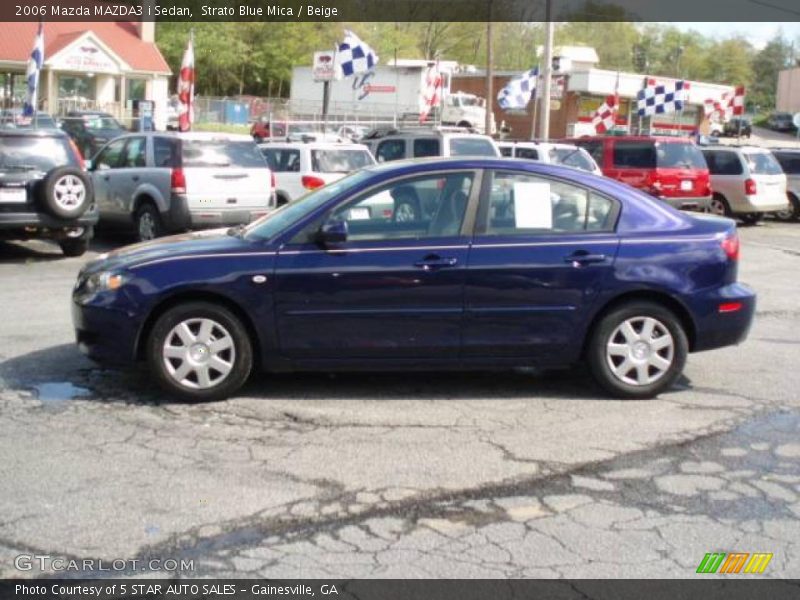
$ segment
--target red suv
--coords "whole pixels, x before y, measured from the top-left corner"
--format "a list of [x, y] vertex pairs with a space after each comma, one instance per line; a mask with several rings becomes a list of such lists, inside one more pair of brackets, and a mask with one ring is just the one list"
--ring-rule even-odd
[[587, 136], [566, 141], [584, 148], [592, 155], [606, 176], [628, 184], [647, 192], [677, 208], [691, 210], [704, 210], [709, 207], [712, 197], [708, 167], [702, 154], [693, 141], [683, 138], [637, 136]]

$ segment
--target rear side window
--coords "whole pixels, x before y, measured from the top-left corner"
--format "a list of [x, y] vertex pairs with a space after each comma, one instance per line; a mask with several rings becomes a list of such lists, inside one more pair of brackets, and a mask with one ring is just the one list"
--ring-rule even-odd
[[515, 157], [519, 158], [531, 160], [539, 160], [539, 154], [536, 149], [530, 148], [519, 147], [515, 149]]
[[183, 140], [182, 159], [184, 167], [228, 167], [253, 168], [266, 167], [266, 162], [255, 143], [250, 141], [206, 140]]
[[657, 166], [660, 168], [678, 168], [707, 169], [707, 165], [702, 153], [695, 145], [690, 143], [670, 142], [666, 143], [656, 143]]
[[330, 150], [311, 150], [311, 156], [312, 170], [316, 172], [325, 173], [349, 173], [372, 164], [371, 156], [367, 150], [358, 150], [332, 149]]
[[78, 166], [75, 154], [71, 149], [66, 138], [46, 137], [0, 136], [0, 170], [33, 170], [46, 172], [56, 167], [63, 166]]
[[800, 174], [800, 152], [796, 153], [777, 153], [773, 153], [785, 173], [788, 174], [795, 175]]
[[591, 172], [594, 171], [594, 165], [589, 156], [582, 148], [575, 148], [557, 148], [551, 149], [549, 153], [551, 162]]
[[376, 158], [378, 162], [387, 162], [402, 159], [405, 157], [405, 140], [386, 140], [379, 143], [376, 153]]
[[739, 175], [743, 173], [743, 166], [738, 156], [735, 152], [717, 151], [706, 151], [704, 155], [711, 175]]
[[173, 139], [161, 137], [153, 137], [153, 152], [154, 166], [161, 167], [178, 168], [178, 159], [180, 155], [179, 148], [179, 143], [177, 139]]
[[420, 138], [413, 141], [413, 153], [414, 157], [431, 157], [440, 156], [441, 152], [439, 139], [434, 138]]
[[499, 148], [500, 150], [501, 156], [506, 157], [512, 157], [513, 148], [505, 146]]
[[452, 138], [449, 140], [450, 156], [489, 156], [496, 157], [497, 153], [494, 144], [488, 140], [480, 138]]
[[744, 157], [747, 162], [752, 174], [761, 175], [773, 175], [782, 174], [783, 171], [780, 165], [771, 153], [763, 152], [757, 153], [744, 153]]
[[266, 160], [269, 167], [276, 172], [299, 172], [301, 167], [300, 162], [300, 151], [295, 149], [281, 148], [262, 148], [261, 151]]
[[626, 168], [633, 168], [652, 169], [656, 167], [656, 158], [655, 143], [646, 141], [636, 142], [627, 142], [619, 141], [614, 144], [613, 155], [613, 163], [615, 167]]

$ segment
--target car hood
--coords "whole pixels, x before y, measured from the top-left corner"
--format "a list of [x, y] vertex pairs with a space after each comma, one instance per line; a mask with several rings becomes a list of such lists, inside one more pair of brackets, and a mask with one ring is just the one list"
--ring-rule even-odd
[[114, 269], [131, 269], [149, 262], [162, 259], [173, 259], [187, 256], [248, 251], [253, 248], [253, 243], [245, 240], [240, 237], [227, 234], [228, 228], [222, 228], [181, 234], [126, 246], [100, 256], [82, 269], [85, 274]]

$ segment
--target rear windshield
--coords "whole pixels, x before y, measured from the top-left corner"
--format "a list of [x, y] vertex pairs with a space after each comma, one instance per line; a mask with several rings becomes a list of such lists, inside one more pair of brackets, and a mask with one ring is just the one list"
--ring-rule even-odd
[[585, 151], [579, 148], [554, 148], [549, 151], [551, 161], [554, 163], [572, 167], [591, 172], [595, 169], [593, 162]]
[[651, 169], [656, 168], [689, 168], [706, 169], [707, 165], [703, 156], [699, 149], [691, 143], [673, 142], [654, 142], [643, 140], [644, 141], [617, 142], [614, 147], [614, 165], [618, 167]]
[[771, 175], [782, 174], [783, 171], [780, 165], [771, 153], [763, 152], [757, 153], [744, 153], [745, 160], [747, 161], [751, 174]]
[[348, 173], [374, 163], [368, 151], [364, 150], [327, 149], [325, 150], [311, 150], [312, 171], [323, 173]]
[[449, 140], [451, 156], [492, 156], [496, 158], [497, 154], [494, 144], [488, 140], [480, 138], [465, 138], [452, 138]]
[[71, 151], [67, 139], [59, 137], [48, 137], [0, 136], [0, 170], [26, 170], [46, 172], [56, 167], [63, 166], [78, 166], [75, 154]]
[[38, 114], [35, 118], [32, 116], [26, 116], [20, 113], [4, 113], [0, 118], [0, 125], [23, 129], [38, 128], [57, 128], [56, 121], [48, 114]]
[[692, 144], [688, 143], [656, 143], [657, 155], [657, 164], [659, 168], [684, 168], [707, 169], [706, 162], [700, 150]]
[[206, 140], [183, 140], [183, 146], [182, 159], [184, 167], [232, 167], [253, 168], [266, 167], [265, 160], [255, 143], [250, 141]]

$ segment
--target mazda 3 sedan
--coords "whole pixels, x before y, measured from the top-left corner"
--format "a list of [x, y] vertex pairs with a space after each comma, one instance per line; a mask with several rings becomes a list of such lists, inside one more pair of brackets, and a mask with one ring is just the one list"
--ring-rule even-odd
[[[477, 157], [414, 160], [367, 167], [319, 189], [247, 226], [186, 234], [126, 247], [99, 257], [81, 270], [73, 294], [73, 316], [79, 348], [100, 363], [148, 362], [154, 378], [172, 395], [191, 400], [219, 399], [235, 394], [255, 367], [269, 371], [495, 369], [529, 366], [544, 368], [586, 364], [599, 384], [615, 398], [648, 398], [670, 387], [682, 372], [688, 353], [740, 343], [747, 335], [755, 309], [755, 292], [737, 281], [739, 242], [732, 219], [684, 214], [625, 184], [565, 167], [510, 159]], [[409, 198], [423, 208], [415, 219], [397, 219], [392, 211], [398, 199]]]

